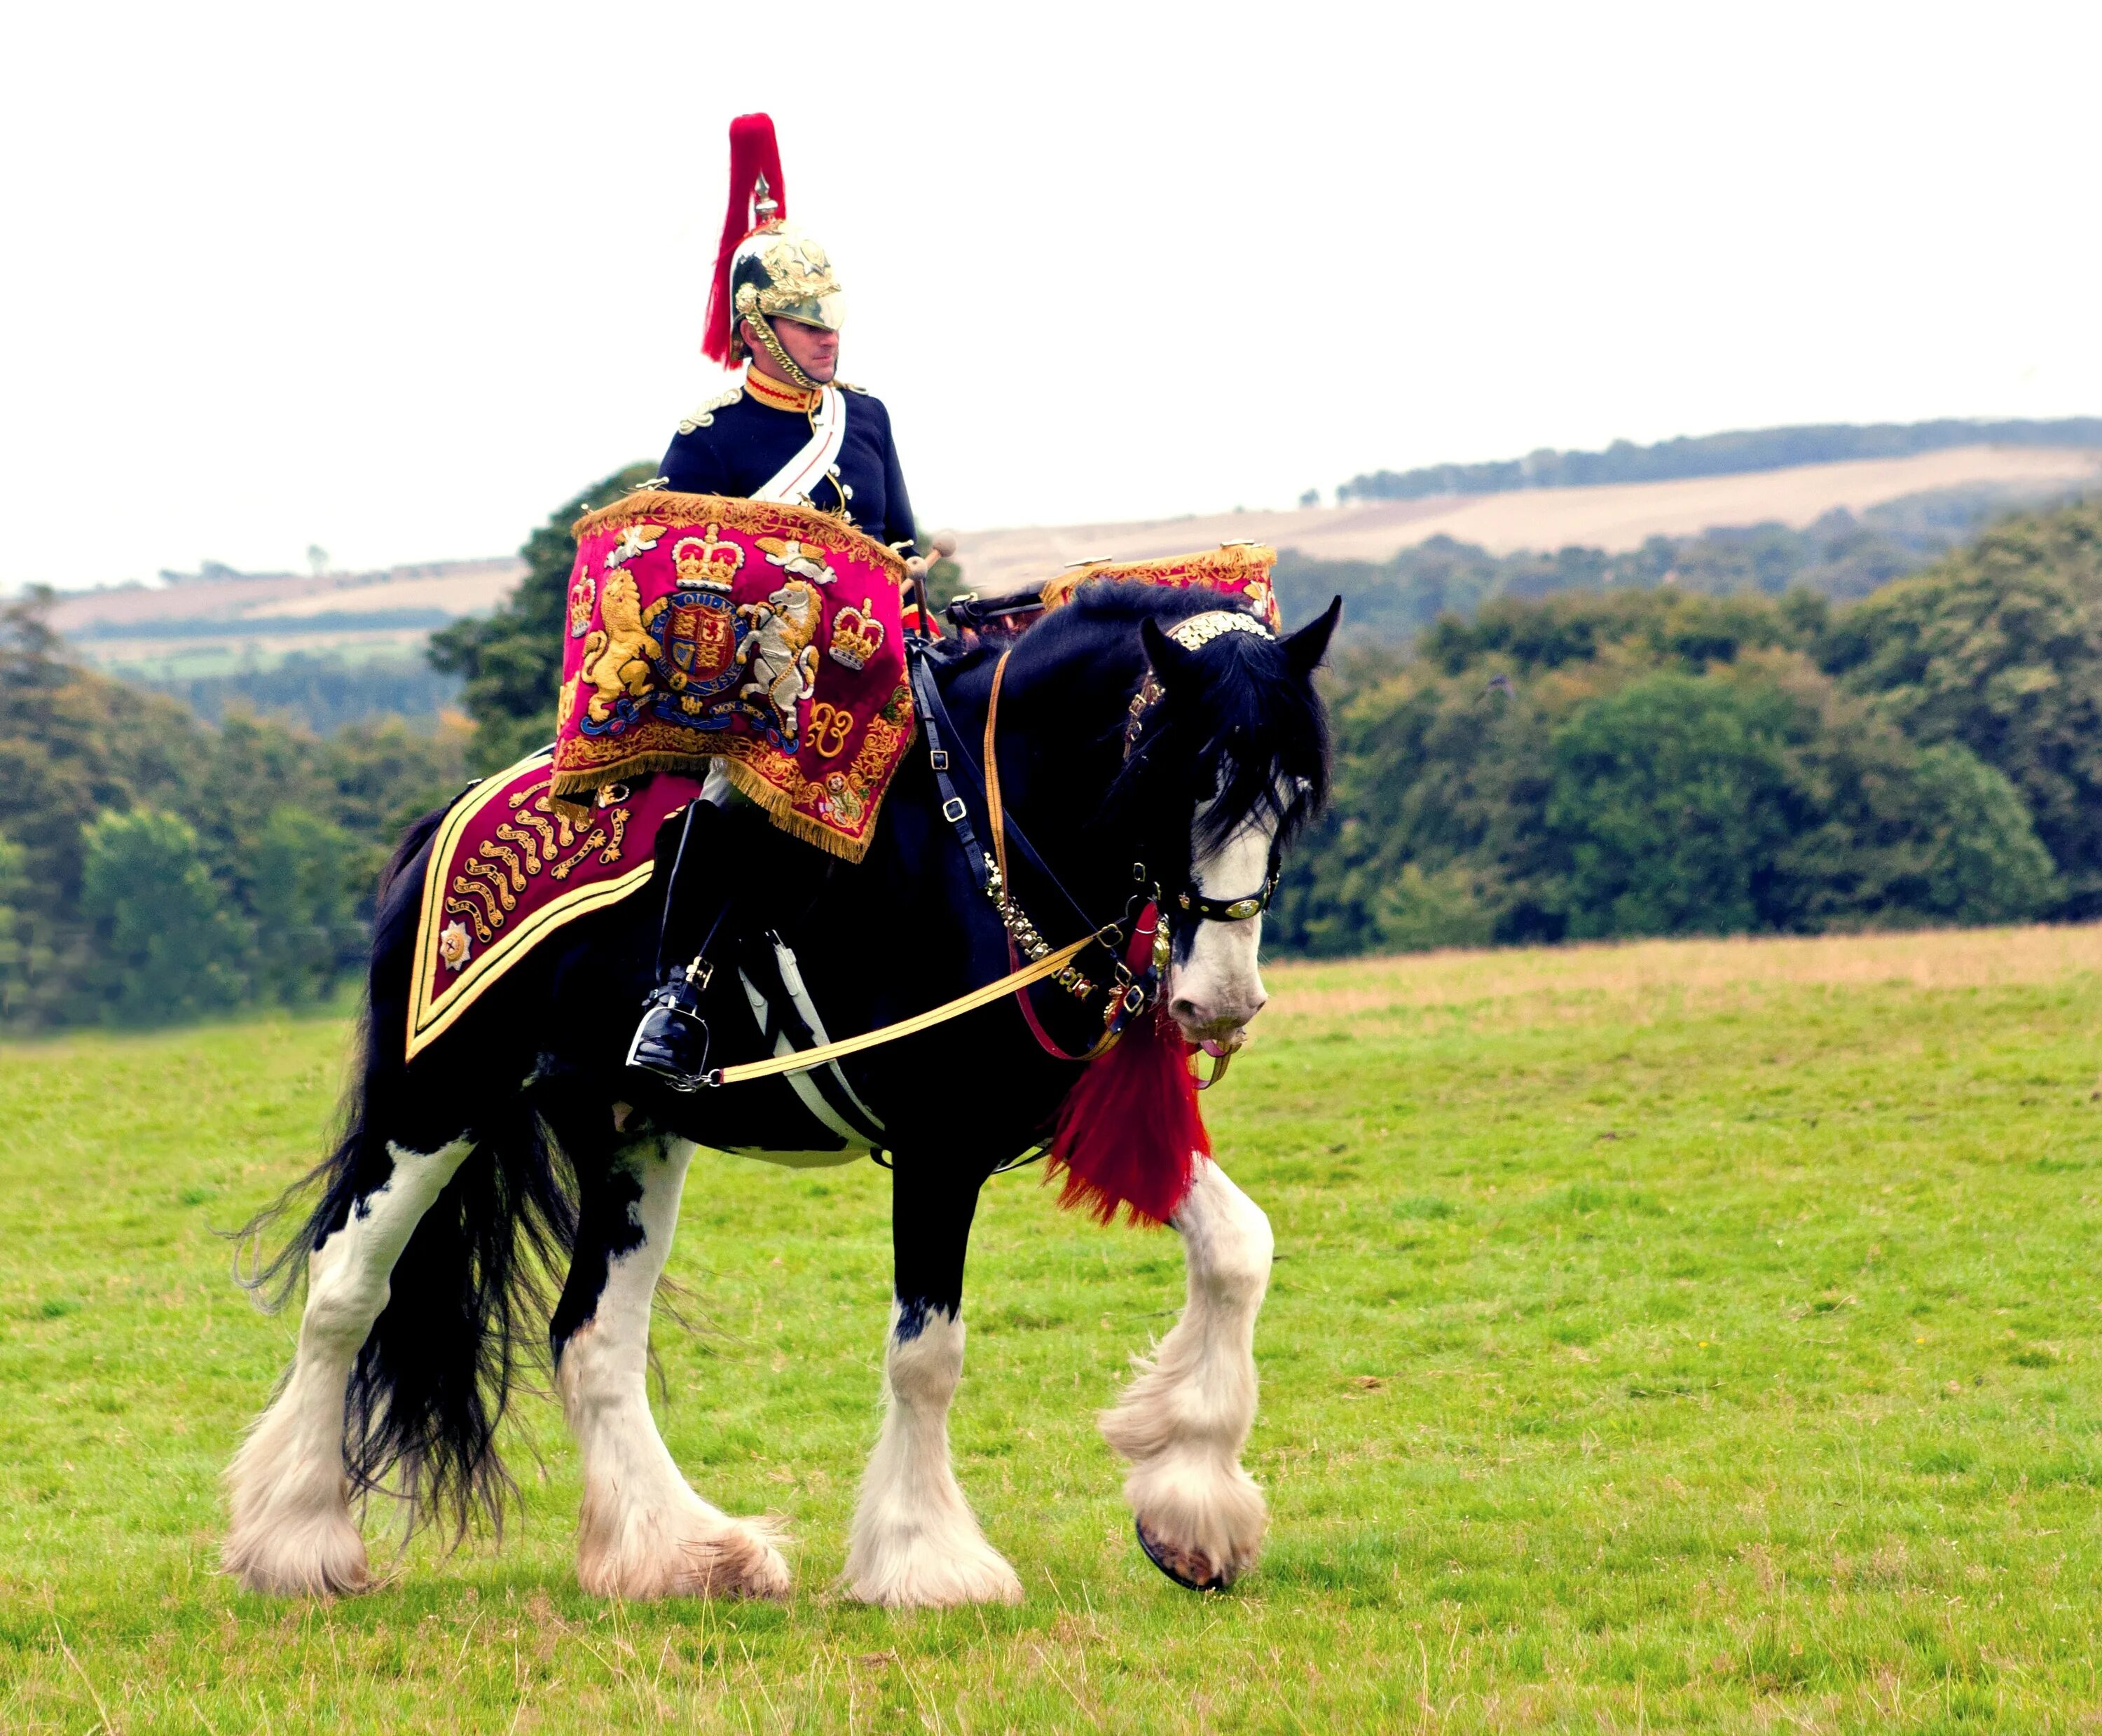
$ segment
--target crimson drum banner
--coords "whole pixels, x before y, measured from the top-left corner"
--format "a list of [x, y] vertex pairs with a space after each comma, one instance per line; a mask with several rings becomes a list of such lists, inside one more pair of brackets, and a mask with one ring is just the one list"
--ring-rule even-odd
[[580, 813], [609, 788], [661, 770], [703, 777], [713, 760], [783, 829], [849, 860], [859, 861], [872, 837], [881, 800], [915, 734], [910, 689], [905, 677], [900, 557], [839, 519], [807, 507], [645, 490], [589, 514], [574, 526], [579, 551], [570, 582], [552, 797]]

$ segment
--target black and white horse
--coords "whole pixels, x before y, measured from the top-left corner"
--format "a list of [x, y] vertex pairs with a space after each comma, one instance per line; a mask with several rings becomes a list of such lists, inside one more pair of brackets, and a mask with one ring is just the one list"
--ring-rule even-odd
[[[725, 1515], [690, 1488], [657, 1433], [645, 1392], [650, 1315], [695, 1145], [806, 1162], [823, 1132], [792, 1085], [776, 1078], [685, 1095], [653, 1090], [622, 1063], [657, 953], [664, 859], [648, 889], [551, 937], [410, 1065], [401, 1058], [415, 926], [436, 814], [405, 839], [384, 884], [375, 927], [362, 1070], [317, 1205], [272, 1269], [308, 1284], [295, 1364], [232, 1465], [226, 1567], [249, 1588], [295, 1595], [355, 1591], [369, 1576], [352, 1499], [391, 1476], [423, 1516], [498, 1515], [508, 1485], [494, 1438], [514, 1376], [548, 1330], [557, 1388], [585, 1468], [578, 1573], [588, 1590], [620, 1596], [786, 1594], [791, 1577], [765, 1522]], [[1015, 643], [999, 700], [999, 769], [1009, 811], [1078, 905], [1099, 921], [1124, 914], [1138, 861], [1166, 890], [1229, 901], [1257, 892], [1280, 838], [1325, 791], [1326, 722], [1311, 682], [1337, 610], [1289, 638], [1231, 631], [1186, 649], [1162, 630], [1222, 604], [1216, 595], [1106, 583], [1089, 587]], [[845, 1585], [855, 1598], [898, 1607], [1019, 1599], [1016, 1574], [984, 1536], [950, 1468], [946, 1417], [963, 1367], [965, 1248], [982, 1183], [1040, 1139], [1080, 1070], [1046, 1052], [1004, 1001], [843, 1063], [845, 1083], [892, 1152], [895, 1301], [887, 1348], [886, 1409], [854, 1517]], [[957, 850], [926, 755], [916, 751], [894, 782], [876, 841], [854, 866], [781, 836], [753, 810], [715, 812], [681, 884], [733, 877], [761, 920], [794, 950], [812, 1003], [831, 1035], [872, 1030], [944, 1003], [1009, 971], [1007, 936]], [[1174, 1215], [1189, 1268], [1185, 1312], [1100, 1424], [1131, 1467], [1126, 1493], [1155, 1562], [1194, 1585], [1227, 1583], [1253, 1561], [1266, 1520], [1262, 1496], [1238, 1462], [1256, 1407], [1253, 1336], [1273, 1245], [1266, 1216], [1209, 1160]], [[1162, 996], [1189, 1038], [1232, 1039], [1262, 1007], [1257, 918], [1180, 927]], [[734, 969], [717, 969], [707, 1001], [721, 1061], [767, 1054]], [[949, 713], [968, 743], [983, 728], [993, 659], [984, 650], [955, 657], [938, 673]], [[1041, 876], [1012, 863], [1017, 897], [1054, 942], [1084, 932]], [[1060, 1043], [1080, 1051], [1101, 1023], [1047, 984], [1033, 1003]], [[1160, 687], [1127, 760], [1126, 716], [1150, 663]], [[566, 1258], [558, 1297], [543, 1291]]]

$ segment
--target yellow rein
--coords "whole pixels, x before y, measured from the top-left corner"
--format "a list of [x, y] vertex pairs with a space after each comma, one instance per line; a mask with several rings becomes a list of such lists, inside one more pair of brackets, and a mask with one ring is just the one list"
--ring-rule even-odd
[[724, 1085], [809, 1070], [838, 1058], [907, 1037], [981, 1008], [1058, 972], [1095, 940], [1092, 934], [1057, 950], [1022, 968], [925, 1012], [867, 1033], [770, 1059], [726, 1066], [715, 1071], [711, 1083]]

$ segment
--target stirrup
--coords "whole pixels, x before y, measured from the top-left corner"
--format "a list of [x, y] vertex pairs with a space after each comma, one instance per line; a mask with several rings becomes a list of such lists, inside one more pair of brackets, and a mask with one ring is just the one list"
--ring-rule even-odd
[[[708, 1025], [701, 1016], [699, 992], [692, 968], [673, 975], [651, 992], [626, 1055], [626, 1065], [656, 1077], [675, 1090], [689, 1093], [699, 1090], [704, 1083], [711, 1038]], [[698, 981], [704, 987], [707, 977], [703, 973]]]

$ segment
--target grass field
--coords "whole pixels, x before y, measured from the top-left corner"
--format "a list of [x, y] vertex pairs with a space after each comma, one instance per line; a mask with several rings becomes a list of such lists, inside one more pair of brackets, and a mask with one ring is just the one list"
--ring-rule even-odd
[[2102, 931], [2022, 932], [1445, 956], [1274, 971], [1272, 1009], [1211, 1108], [1222, 1159], [1272, 1215], [1279, 1257], [1257, 1348], [1266, 1386], [1248, 1462], [1274, 1504], [1266, 1558], [1231, 1594], [1194, 1597], [1141, 1557], [1091, 1416], [1180, 1299], [1173, 1241], [1059, 1216], [1029, 1171], [993, 1183], [973, 1249], [969, 1361], [953, 1428], [962, 1481], [1030, 1592], [1019, 1609], [895, 1617], [833, 1594], [860, 1459], [872, 1438], [889, 1271], [885, 1177], [871, 1167], [796, 1176], [707, 1156], [697, 1162], [673, 1269], [689, 1291], [685, 1328], [659, 1320], [667, 1438], [698, 1488], [726, 1508], [786, 1517], [800, 1588], [789, 1606], [606, 1605], [581, 1596], [568, 1569], [577, 1466], [550, 1405], [525, 1400], [512, 1447], [526, 1509], [503, 1548], [408, 1547], [378, 1592], [336, 1605], [266, 1603], [215, 1574], [218, 1473], [289, 1352], [290, 1322], [258, 1317], [230, 1286], [215, 1226], [236, 1222], [312, 1161], [345, 1055], [344, 1023], [286, 1021], [0, 1050], [0, 1729], [29, 1730], [1192, 1730], [2090, 1728], [2102, 1720], [2095, 1660], [2102, 1583], [2102, 1318], [2095, 1248], [2102, 1207]]

